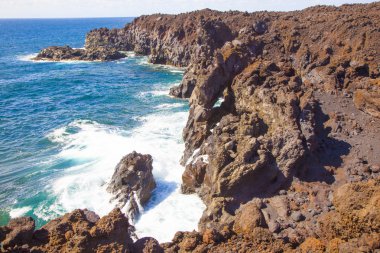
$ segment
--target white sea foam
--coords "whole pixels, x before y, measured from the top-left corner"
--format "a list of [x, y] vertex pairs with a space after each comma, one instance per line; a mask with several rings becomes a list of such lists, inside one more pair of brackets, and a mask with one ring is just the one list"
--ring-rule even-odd
[[31, 60], [39, 54], [35, 53], [32, 53], [34, 54], [21, 55], [17, 56], [17, 59], [21, 61], [35, 62], [37, 61]]
[[197, 157], [200, 151], [200, 148], [196, 149], [195, 149], [190, 157], [187, 161], [186, 165], [188, 165], [192, 162], [195, 157]]
[[157, 109], [168, 109], [179, 108], [184, 106], [184, 104], [180, 103], [163, 103], [165, 104], [161, 104], [155, 107]]
[[52, 193], [56, 198], [56, 202], [52, 205], [40, 206], [34, 213], [39, 217], [51, 218], [51, 213], [60, 214], [79, 208], [87, 208], [96, 212], [101, 216], [106, 214], [113, 209], [115, 205], [109, 202], [111, 196], [106, 190], [107, 185], [114, 171], [116, 165], [123, 156], [135, 150], [140, 153], [151, 154], [153, 158], [153, 173], [158, 185], [152, 199], [144, 209], [140, 219], [135, 224], [138, 236], [152, 236], [163, 242], [171, 240], [175, 232], [181, 230], [190, 231], [197, 228], [198, 221], [201, 216], [204, 206], [200, 199], [194, 195], [184, 195], [179, 192], [181, 177], [184, 169], [179, 163], [184, 147], [181, 137], [181, 133], [187, 116], [186, 112], [169, 113], [162, 112], [140, 118], [141, 126], [127, 131], [96, 123], [92, 121], [78, 120], [49, 134], [48, 138], [52, 141], [62, 145], [62, 149], [55, 159], [71, 161], [73, 164], [65, 170], [65, 174], [57, 179], [52, 186]]
[[132, 57], [136, 57], [136, 53], [133, 51], [124, 51], [126, 52], [122, 52], [124, 53], [128, 56], [126, 57], [134, 58]]
[[149, 62], [149, 58], [146, 56], [140, 56], [140, 60], [139, 58], [138, 63], [140, 65], [148, 66], [154, 69], [161, 70], [165, 70], [169, 71], [173, 73], [183, 73], [185, 72], [185, 68], [168, 65], [160, 64], [154, 64]]
[[192, 163], [193, 164], [197, 164], [195, 163], [199, 160], [203, 161], [203, 162], [208, 164], [209, 163], [209, 159], [208, 155], [201, 155], [197, 157], [196, 158]]
[[216, 107], [220, 107], [223, 102], [224, 102], [224, 98], [218, 98], [218, 99], [214, 105], [213, 107], [215, 108]]
[[150, 97], [169, 96], [169, 94], [170, 88], [168, 87], [169, 88], [165, 88], [154, 90], [141, 92], [137, 94], [137, 97], [142, 98]]
[[44, 59], [45, 60], [36, 60], [32, 59], [34, 58], [39, 54], [37, 53], [31, 53], [33, 54], [21, 55], [17, 56], [17, 59], [20, 61], [24, 61], [38, 63], [42, 63], [47, 62], [51, 63], [64, 64], [83, 64], [88, 63], [86, 64], [97, 62], [101, 62], [97, 60], [93, 61], [83, 60], [66, 60], [56, 61]]
[[20, 217], [24, 215], [28, 212], [32, 210], [32, 207], [30, 206], [24, 206], [26, 207], [16, 208], [12, 209], [9, 213], [9, 214], [11, 218], [15, 218]]

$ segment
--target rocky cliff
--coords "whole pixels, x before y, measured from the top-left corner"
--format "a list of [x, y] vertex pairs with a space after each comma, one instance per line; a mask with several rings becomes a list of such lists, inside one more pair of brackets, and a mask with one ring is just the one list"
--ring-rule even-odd
[[256, 250], [271, 252], [297, 251], [302, 252], [372, 252], [379, 247], [379, 193], [380, 157], [376, 155], [380, 149], [380, 3], [335, 7], [318, 6], [300, 11], [282, 13], [270, 12], [245, 13], [239, 12], [221, 12], [206, 10], [177, 15], [154, 15], [137, 18], [123, 29], [99, 29], [91, 31], [86, 37], [86, 51], [106, 47], [118, 51], [134, 51], [138, 54], [147, 55], [152, 63], [168, 64], [187, 68], [181, 84], [171, 90], [171, 95], [182, 98], [189, 98], [190, 108], [188, 120], [183, 133], [186, 149], [181, 162], [185, 167], [182, 189], [184, 193], [198, 193], [207, 206], [199, 225], [200, 232], [178, 233], [172, 242], [161, 246], [168, 252], [252, 252]]

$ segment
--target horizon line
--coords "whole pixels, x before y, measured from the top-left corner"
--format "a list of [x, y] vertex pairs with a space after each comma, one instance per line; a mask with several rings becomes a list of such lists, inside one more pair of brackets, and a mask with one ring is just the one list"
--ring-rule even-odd
[[0, 17], [0, 20], [18, 20], [35, 19], [72, 19], [101, 19], [118, 18], [136, 18], [140, 16], [131, 17], [133, 16], [129, 16], [123, 17], [119, 16], [111, 17], [113, 16], [105, 17], [99, 17], [93, 16], [95, 17], [14, 17], [4, 18]]
[[303, 7], [290, 10], [273, 10], [269, 9], [263, 10], [247, 11], [235, 9], [225, 10], [220, 10], [209, 8], [203, 8], [175, 13], [167, 13], [157, 12], [146, 14], [143, 13], [135, 16], [87, 16], [89, 17], [83, 16], [77, 16], [69, 17], [71, 16], [61, 17], [4, 17], [6, 18], [0, 17], [0, 20], [13, 20], [18, 19], [22, 20], [31, 19], [95, 19], [118, 18], [137, 18], [141, 16], [158, 15], [177, 15], [200, 11], [205, 10], [210, 10], [220, 12], [246, 12], [250, 13], [267, 12], [277, 12], [281, 13], [288, 12], [295, 12], [303, 10], [320, 6], [332, 7], [336, 7], [338, 8], [344, 6], [360, 5], [371, 4], [378, 2], [380, 2], [379, 0], [374, 1], [365, 3], [354, 3], [332, 4], [320, 4], [312, 5], [307, 7]]

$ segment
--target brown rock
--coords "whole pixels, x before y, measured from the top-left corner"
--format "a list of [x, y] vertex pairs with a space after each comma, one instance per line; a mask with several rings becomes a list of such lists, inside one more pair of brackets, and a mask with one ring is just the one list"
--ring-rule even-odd
[[325, 252], [325, 247], [323, 243], [319, 240], [315, 238], [307, 238], [300, 246], [300, 252], [305, 253], [313, 252], [314, 253], [321, 253]]
[[372, 91], [362, 90], [357, 90], [354, 94], [354, 102], [356, 107], [361, 110], [375, 117], [380, 118], [380, 91], [376, 91], [376, 90]]
[[222, 236], [217, 230], [213, 229], [206, 229], [204, 233], [203, 234], [203, 243], [208, 244], [212, 244], [220, 242], [222, 240]]
[[[116, 252], [131, 252], [133, 242], [130, 236], [130, 231], [131, 227], [127, 219], [119, 209], [115, 209], [108, 215], [98, 219], [95, 223], [87, 218], [91, 212], [87, 210], [80, 210], [78, 209], [61, 217], [51, 221], [40, 229], [34, 232], [34, 219], [25, 217], [11, 220], [7, 226], [11, 231], [2, 243], [5, 252], [35, 252]], [[94, 217], [97, 214], [90, 214]]]
[[143, 155], [136, 152], [132, 152], [123, 158], [116, 167], [110, 183], [107, 188], [110, 193], [114, 194], [114, 198], [118, 203], [118, 208], [123, 208], [128, 203], [127, 211], [130, 218], [135, 219], [139, 212], [139, 205], [144, 205], [149, 199], [153, 190], [156, 186], [152, 172], [152, 157], [149, 155]]
[[239, 210], [237, 212], [233, 229], [238, 234], [243, 234], [248, 236], [252, 235], [254, 229], [258, 227], [264, 227], [268, 226], [266, 225], [264, 217], [261, 211], [257, 206], [255, 203], [248, 203], [248, 204], [241, 206]]
[[335, 193], [333, 202], [335, 207], [335, 210], [326, 214], [320, 218], [321, 227], [325, 237], [330, 239], [339, 238], [345, 240], [349, 240], [353, 238], [359, 238], [365, 234], [375, 235], [378, 234], [380, 221], [380, 214], [379, 210], [380, 202], [380, 186], [378, 178], [377, 180], [371, 180], [368, 182], [361, 182], [342, 185]]
[[158, 241], [153, 238], [145, 237], [146, 238], [142, 238], [136, 241], [133, 246], [134, 248], [134, 252], [139, 253], [162, 253], [164, 252], [163, 249], [158, 242]]
[[7, 231], [6, 234], [5, 239], [2, 240], [2, 244], [5, 249], [13, 247], [17, 245], [21, 246], [30, 242], [32, 238], [35, 227], [35, 223], [33, 219], [29, 217], [20, 217], [22, 218], [17, 218], [11, 219], [6, 227], [1, 229]]

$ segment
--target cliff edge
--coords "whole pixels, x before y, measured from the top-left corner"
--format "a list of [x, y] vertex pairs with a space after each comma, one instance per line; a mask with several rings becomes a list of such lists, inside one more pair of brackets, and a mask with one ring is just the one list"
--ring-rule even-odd
[[116, 51], [133, 51], [141, 55], [149, 55], [149, 62], [178, 66], [187, 68], [180, 86], [171, 88], [170, 95], [189, 99], [190, 107], [188, 120], [183, 135], [186, 147], [181, 163], [185, 166], [182, 189], [183, 193], [197, 193], [208, 206], [199, 223], [199, 232], [179, 232], [171, 243], [161, 245], [166, 252], [255, 252], [285, 252], [289, 251], [308, 252], [372, 252], [379, 247], [379, 193], [380, 157], [376, 155], [380, 150], [380, 2], [370, 4], [344, 5], [340, 7], [318, 6], [295, 12], [262, 12], [250, 13], [204, 10], [176, 15], [161, 15], [141, 16], [121, 29], [97, 29], [89, 32], [86, 38], [85, 50], [95, 50], [106, 47]]

